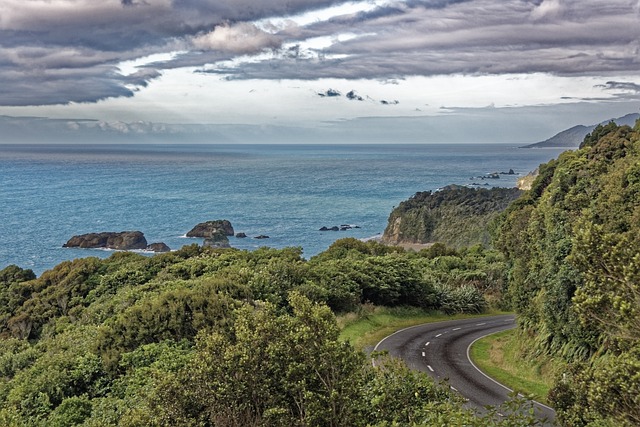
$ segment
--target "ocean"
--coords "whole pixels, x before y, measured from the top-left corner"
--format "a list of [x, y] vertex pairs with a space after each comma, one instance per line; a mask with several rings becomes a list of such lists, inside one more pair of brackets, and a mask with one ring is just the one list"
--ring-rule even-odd
[[[419, 191], [435, 190], [449, 184], [469, 185], [475, 182], [507, 187], [515, 186], [517, 178], [528, 173], [540, 164], [558, 156], [562, 149], [522, 149], [510, 144], [346, 145], [0, 145], [0, 269], [12, 264], [31, 269], [38, 275], [65, 260], [89, 256], [106, 257], [112, 253], [106, 250], [62, 248], [71, 236], [92, 232], [138, 230], [143, 232], [149, 243], [164, 242], [173, 249], [203, 240], [183, 237], [194, 225], [207, 220], [228, 219], [236, 231], [247, 233], [247, 239], [229, 237], [232, 247], [251, 250], [263, 246], [277, 247], [300, 246], [306, 259], [326, 249], [341, 237], [372, 238], [383, 232], [392, 208]], [[492, 172], [506, 172], [513, 168], [515, 175], [501, 175], [500, 179], [484, 181], [474, 178]], [[323, 226], [330, 227], [343, 224], [359, 226], [347, 231], [318, 231]], [[270, 239], [258, 240], [252, 237], [266, 234]]]

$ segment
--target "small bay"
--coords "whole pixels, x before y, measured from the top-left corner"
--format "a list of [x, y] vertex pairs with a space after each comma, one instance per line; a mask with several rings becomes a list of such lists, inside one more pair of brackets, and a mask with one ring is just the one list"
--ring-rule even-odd
[[[474, 182], [507, 187], [515, 186], [517, 178], [533, 170], [540, 164], [558, 156], [560, 149], [532, 150], [507, 144], [323, 145], [88, 145], [0, 145], [0, 269], [12, 264], [33, 269], [38, 275], [65, 260], [89, 256], [108, 257], [110, 251], [61, 248], [71, 236], [91, 232], [141, 230], [150, 243], [161, 241], [176, 249], [186, 244], [202, 243], [201, 239], [190, 239], [183, 236], [196, 224], [207, 220], [228, 219], [237, 231], [249, 235], [247, 239], [229, 238], [233, 247], [250, 250], [265, 245], [274, 247], [301, 246], [306, 259], [324, 250], [336, 239], [344, 237], [369, 238], [382, 233], [392, 208], [418, 191], [434, 190], [449, 184], [469, 185]], [[505, 172], [512, 168], [516, 175], [500, 175], [500, 179], [482, 180], [470, 178], [494, 172]], [[360, 227], [345, 231], [321, 232], [318, 228], [354, 224]], [[269, 239], [257, 240], [251, 237], [268, 234]]]

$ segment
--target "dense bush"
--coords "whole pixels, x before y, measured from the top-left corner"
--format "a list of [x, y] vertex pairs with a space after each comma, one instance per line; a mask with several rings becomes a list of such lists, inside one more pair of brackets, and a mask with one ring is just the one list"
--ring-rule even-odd
[[559, 418], [568, 425], [638, 425], [640, 421], [639, 406], [640, 356], [637, 345], [640, 328], [640, 122], [633, 128], [611, 124], [597, 127], [585, 140], [578, 151], [562, 153], [558, 160], [543, 166], [530, 192], [507, 209], [497, 229], [496, 246], [506, 255], [509, 265], [508, 297], [520, 315], [520, 323], [532, 340], [536, 352], [565, 360], [568, 369], [557, 383], [550, 397], [559, 410]]
[[[302, 258], [300, 248], [241, 250], [204, 248], [192, 245], [175, 252], [150, 257], [128, 253], [115, 253], [107, 259], [89, 258], [65, 262], [37, 278], [29, 271], [11, 265], [0, 272], [0, 425], [17, 426], [267, 425], [385, 425], [422, 422], [435, 407], [446, 417], [472, 419], [474, 414], [460, 408], [450, 393], [423, 376], [389, 364], [374, 371], [363, 355], [337, 340], [337, 328], [332, 311], [358, 310], [362, 303], [474, 312], [484, 307], [481, 295], [500, 292], [505, 264], [497, 253], [478, 248], [458, 251], [438, 245], [417, 253], [372, 242], [343, 239], [309, 261]], [[403, 395], [410, 389], [383, 395], [382, 385], [404, 384], [417, 386], [418, 396]]]

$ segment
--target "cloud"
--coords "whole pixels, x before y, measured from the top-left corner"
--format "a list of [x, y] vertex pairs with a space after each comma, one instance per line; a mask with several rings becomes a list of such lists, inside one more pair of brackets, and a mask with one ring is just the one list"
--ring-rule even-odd
[[329, 88], [326, 92], [322, 92], [318, 93], [318, 96], [323, 97], [339, 97], [342, 95], [339, 91]]
[[353, 90], [352, 90], [346, 94], [347, 99], [352, 100], [360, 101], [364, 101], [364, 99], [362, 96], [355, 94], [357, 93]]
[[242, 22], [234, 25], [226, 24], [217, 27], [212, 31], [205, 34], [199, 35], [193, 38], [193, 44], [197, 50], [215, 50], [242, 54], [257, 53], [266, 48], [279, 48], [282, 42], [280, 37], [261, 30], [251, 23]]
[[[628, 74], [633, 81], [640, 68], [640, 30], [637, 0], [564, 2], [556, 0], [390, 0], [377, 7], [368, 0], [356, 11], [285, 26], [281, 22], [294, 22], [300, 14], [342, 4], [357, 7], [358, 1], [332, 0], [126, 0], [103, 2], [92, 0], [3, 0], [0, 24], [0, 105], [36, 105], [75, 102], [90, 102], [111, 97], [130, 96], [165, 70], [182, 67], [200, 67], [203, 72], [223, 75], [227, 79], [287, 79], [310, 80], [328, 78], [393, 80], [411, 76], [429, 76], [451, 74], [488, 74], [543, 73], [580, 76], [589, 75], [615, 79]], [[141, 66], [134, 76], [122, 75], [116, 67], [122, 62], [155, 54], [181, 51], [173, 59]]]
[[613, 98], [617, 100], [636, 100], [640, 99], [640, 84], [634, 82], [624, 81], [607, 81], [606, 83], [599, 85], [594, 86], [603, 90], [610, 93]]
[[[135, 88], [130, 87], [132, 79], [119, 74], [116, 67], [121, 62], [159, 53], [187, 50], [195, 39], [202, 49], [226, 46], [223, 53], [252, 53], [264, 47], [279, 47], [279, 42], [276, 36], [261, 32], [251, 24], [242, 22], [277, 16], [292, 15], [340, 3], [345, 0], [265, 0], [258, 2], [251, 0], [128, 0], [97, 2], [93, 0], [3, 0], [0, 16], [0, 79], [2, 83], [0, 105], [40, 105], [75, 102], [93, 102], [110, 97], [131, 96]], [[196, 55], [187, 54], [185, 59], [195, 66], [202, 66], [209, 59], [223, 59], [219, 53]], [[152, 78], [157, 75], [153, 70], [142, 74]], [[168, 64], [153, 64], [158, 69]]]
[[548, 19], [553, 19], [558, 17], [562, 12], [562, 6], [559, 0], [543, 0], [538, 6], [533, 9], [531, 13], [531, 17], [535, 20]]
[[604, 85], [600, 85], [596, 86], [608, 90], [619, 90], [631, 92], [640, 94], [640, 84], [629, 82], [608, 81]]
[[564, 75], [604, 75], [619, 72], [636, 74], [639, 66], [640, 30], [632, 5], [604, 3], [595, 0], [563, 5], [550, 1], [539, 3], [515, 1], [478, 0], [459, 2], [423, 2], [397, 3], [368, 12], [342, 16], [307, 26], [300, 30], [301, 38], [334, 35], [348, 30], [356, 36], [343, 41], [335, 39], [332, 44], [317, 51], [319, 55], [292, 59], [285, 56], [259, 61], [222, 71], [234, 78], [289, 78], [312, 79], [327, 77], [358, 79], [363, 78], [386, 79], [414, 75], [535, 73], [541, 72]]

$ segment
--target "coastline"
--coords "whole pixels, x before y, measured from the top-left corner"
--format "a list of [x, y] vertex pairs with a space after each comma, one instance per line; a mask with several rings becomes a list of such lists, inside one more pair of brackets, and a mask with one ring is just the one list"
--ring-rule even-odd
[[[142, 230], [149, 241], [162, 241], [174, 250], [192, 242], [183, 236], [194, 224], [211, 219], [226, 218], [248, 235], [269, 235], [269, 240], [231, 239], [231, 247], [253, 250], [266, 245], [274, 248], [301, 247], [307, 259], [325, 250], [339, 237], [368, 238], [384, 231], [393, 207], [417, 192], [437, 189], [453, 183], [463, 185], [487, 171], [513, 168], [516, 173], [526, 173], [555, 155], [555, 150], [521, 150], [501, 144], [425, 145], [406, 146], [394, 145], [249, 146], [185, 145], [167, 146], [133, 144], [129, 146], [85, 146], [80, 149], [70, 146], [0, 147], [0, 166], [6, 179], [5, 202], [0, 229], [3, 240], [0, 250], [0, 268], [12, 264], [31, 269], [38, 275], [64, 261], [91, 256], [106, 258], [111, 252], [60, 247], [72, 236], [102, 230]], [[322, 224], [357, 224], [362, 228], [332, 233], [317, 231]], [[494, 183], [503, 186], [516, 185], [516, 176], [504, 175]], [[423, 246], [407, 245], [415, 251]]]
[[383, 234], [378, 234], [378, 235], [371, 237], [359, 239], [364, 242], [371, 241], [375, 241], [383, 244], [389, 246], [394, 246], [401, 247], [406, 250], [412, 250], [417, 252], [423, 249], [428, 248], [432, 246], [437, 242], [420, 243], [408, 242], [402, 242], [393, 244], [385, 242], [383, 239]]

